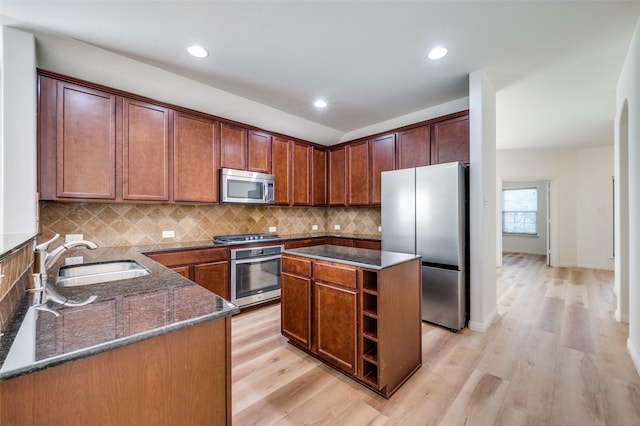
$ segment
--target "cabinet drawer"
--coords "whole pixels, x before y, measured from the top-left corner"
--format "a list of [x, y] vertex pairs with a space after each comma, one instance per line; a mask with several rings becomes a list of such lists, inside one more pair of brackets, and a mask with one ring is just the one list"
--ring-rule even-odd
[[356, 268], [340, 264], [336, 264], [320, 262], [314, 262], [314, 279], [323, 282], [336, 284], [352, 288], [357, 288], [357, 277]]
[[283, 255], [282, 258], [282, 272], [290, 273], [301, 276], [307, 277], [311, 277], [311, 261], [305, 259], [293, 258]]
[[155, 253], [151, 253], [147, 254], [148, 257], [168, 267], [181, 265], [205, 263], [228, 260], [228, 249], [224, 248], [220, 248], [216, 249], [205, 249]]

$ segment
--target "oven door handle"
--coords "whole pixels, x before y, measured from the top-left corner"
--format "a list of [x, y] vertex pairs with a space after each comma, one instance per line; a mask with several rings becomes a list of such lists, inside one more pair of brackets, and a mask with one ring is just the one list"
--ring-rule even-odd
[[236, 259], [231, 260], [231, 263], [236, 264], [256, 263], [257, 262], [269, 261], [278, 259], [282, 259], [280, 254], [277, 255], [268, 256], [264, 257], [259, 257], [261, 256], [256, 257], [241, 259], [240, 260]]

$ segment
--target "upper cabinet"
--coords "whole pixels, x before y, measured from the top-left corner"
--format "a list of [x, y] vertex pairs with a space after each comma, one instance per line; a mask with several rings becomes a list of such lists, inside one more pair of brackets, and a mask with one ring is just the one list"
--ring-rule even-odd
[[216, 138], [218, 126], [218, 122], [198, 116], [177, 112], [174, 115], [173, 176], [174, 200], [178, 202], [218, 202], [218, 174], [216, 144]]
[[326, 150], [316, 147], [312, 147], [312, 206], [327, 206], [327, 154]]
[[398, 133], [398, 169], [426, 166], [431, 164], [431, 125], [425, 125], [419, 127], [403, 131]]
[[328, 153], [329, 157], [328, 167], [329, 169], [329, 206], [346, 206], [346, 147], [342, 146], [338, 148], [329, 149]]
[[469, 164], [469, 119], [468, 114], [464, 116], [453, 118], [433, 124], [433, 142], [431, 146], [432, 164], [445, 163], [455, 161], [459, 161], [465, 164]]
[[370, 157], [371, 166], [370, 193], [370, 203], [374, 205], [381, 204], [381, 173], [385, 171], [395, 170], [396, 166], [396, 134], [390, 134], [373, 139], [369, 141]]
[[369, 205], [369, 187], [370, 183], [369, 170], [369, 159], [368, 140], [347, 145], [347, 204], [351, 206], [360, 205]]
[[311, 205], [311, 152], [312, 148], [310, 145], [303, 143], [294, 141], [292, 144], [293, 150], [292, 154], [293, 158], [292, 163], [292, 171], [293, 182], [292, 186], [293, 194], [293, 205], [304, 206]]
[[124, 99], [123, 104], [123, 196], [123, 200], [144, 200], [169, 201], [169, 109], [151, 104], [132, 100]]
[[271, 173], [272, 169], [272, 139], [270, 134], [253, 130], [248, 131], [248, 165], [247, 169], [250, 171], [266, 173]]
[[[116, 102], [116, 96], [104, 92], [46, 78], [41, 84], [41, 91], [47, 91], [50, 104], [46, 110], [40, 109], [39, 123], [40, 127], [49, 127], [44, 131], [49, 140], [39, 140], [44, 151], [42, 160], [51, 162], [40, 171], [44, 173], [41, 184], [50, 188], [44, 188], [41, 192], [55, 198], [107, 199], [116, 200]], [[50, 187], [55, 185], [55, 191]]]
[[272, 171], [274, 175], [274, 203], [280, 205], [289, 205], [291, 201], [291, 144], [289, 140], [273, 137], [272, 142], [272, 162], [273, 164]]
[[247, 170], [248, 165], [247, 158], [247, 129], [226, 123], [222, 123], [221, 127], [220, 148], [220, 167], [244, 170]]

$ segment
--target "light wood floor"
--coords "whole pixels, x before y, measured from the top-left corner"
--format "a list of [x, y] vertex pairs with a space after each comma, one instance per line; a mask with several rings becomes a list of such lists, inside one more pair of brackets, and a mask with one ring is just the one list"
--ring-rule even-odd
[[364, 425], [368, 424], [417, 425], [640, 425], [640, 379], [625, 348], [629, 327], [614, 320], [613, 273], [604, 271], [574, 268], [549, 268], [538, 255], [505, 255], [503, 267], [498, 270], [498, 318], [486, 333], [474, 332], [466, 328], [457, 334], [423, 322], [423, 366], [391, 399], [386, 400], [289, 345], [280, 334], [280, 305], [274, 305], [234, 317], [232, 325], [232, 405], [234, 425]]

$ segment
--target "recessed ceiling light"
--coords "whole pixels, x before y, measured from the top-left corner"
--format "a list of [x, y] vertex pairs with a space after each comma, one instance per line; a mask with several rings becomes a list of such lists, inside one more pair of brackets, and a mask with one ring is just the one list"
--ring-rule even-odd
[[428, 57], [429, 59], [436, 60], [441, 58], [447, 55], [448, 51], [446, 48], [442, 47], [436, 47], [429, 52]]
[[191, 45], [187, 47], [187, 49], [188, 53], [195, 57], [200, 58], [204, 58], [208, 56], [208, 51], [202, 47], [198, 45]]
[[324, 108], [328, 105], [326, 101], [322, 100], [317, 100], [316, 102], [315, 100], [314, 106], [318, 108]]

